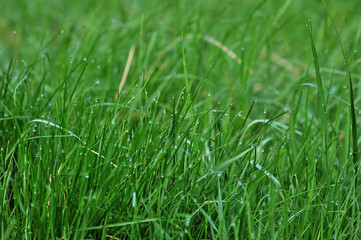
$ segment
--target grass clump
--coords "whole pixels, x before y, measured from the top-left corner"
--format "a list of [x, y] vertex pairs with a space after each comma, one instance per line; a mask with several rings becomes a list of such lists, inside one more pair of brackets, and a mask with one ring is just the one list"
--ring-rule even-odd
[[0, 55], [0, 161], [1, 239], [144, 239], [210, 239], [317, 239], [358, 239], [360, 235], [358, 157], [360, 100], [359, 39], [358, 13], [354, 1], [329, 1], [324, 4], [312, 1], [261, 1], [249, 3], [206, 1], [181, 1], [177, 2], [159, 1], [81, 1], [72, 5], [58, 1], [25, 3], [19, 0], [0, 3]]

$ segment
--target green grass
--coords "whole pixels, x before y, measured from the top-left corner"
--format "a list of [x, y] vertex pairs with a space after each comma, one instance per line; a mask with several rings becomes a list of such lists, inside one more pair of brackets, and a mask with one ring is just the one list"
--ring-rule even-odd
[[144, 1], [15, 1], [0, 1], [0, 213], [1, 218], [0, 239], [273, 239], [361, 239], [361, 230], [358, 145], [360, 141], [361, 81], [359, 38], [361, 31], [357, 1], [280, 1]]

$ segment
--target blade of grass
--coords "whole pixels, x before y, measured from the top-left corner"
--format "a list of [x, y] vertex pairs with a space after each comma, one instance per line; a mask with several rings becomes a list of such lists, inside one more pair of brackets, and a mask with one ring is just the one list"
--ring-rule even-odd
[[357, 202], [358, 196], [358, 160], [357, 156], [358, 152], [357, 138], [358, 140], [357, 131], [357, 127], [355, 110], [354, 103], [354, 97], [352, 81], [351, 76], [351, 72], [349, 72], [350, 95], [350, 101], [351, 105], [350, 112], [351, 116], [352, 140], [353, 151], [352, 153], [354, 169], [355, 174], [354, 185], [354, 192], [355, 198], [354, 211], [353, 213], [354, 217], [358, 210], [358, 200]]
[[314, 64], [316, 75], [318, 94], [319, 101], [318, 102], [318, 107], [321, 120], [321, 126], [323, 138], [323, 154], [322, 155], [324, 159], [322, 168], [323, 169], [325, 170], [327, 165], [328, 165], [327, 156], [328, 138], [328, 134], [327, 127], [328, 129], [327, 114], [327, 109], [325, 103], [324, 90], [321, 75], [318, 56], [313, 37], [312, 30], [312, 24], [310, 19], [308, 19], [308, 23], [306, 25], [309, 34], [312, 52]]
[[135, 50], [135, 45], [132, 45], [132, 46], [129, 52], [125, 68], [122, 76], [121, 81], [119, 85], [118, 91], [116, 95], [115, 100], [117, 100], [119, 96], [127, 78], [130, 68], [133, 58]]

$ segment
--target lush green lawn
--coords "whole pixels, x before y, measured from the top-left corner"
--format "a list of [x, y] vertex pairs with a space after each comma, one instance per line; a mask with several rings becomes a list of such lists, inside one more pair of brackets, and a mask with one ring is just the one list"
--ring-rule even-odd
[[211, 239], [357, 239], [361, 237], [360, 206], [357, 147], [361, 108], [360, 3], [354, 0], [328, 0], [326, 8], [322, 1], [307, 0], [237, 1], [146, 0], [132, 1], [40, 1], [3, 0], [0, 4], [0, 208], [1, 217], [0, 239]]

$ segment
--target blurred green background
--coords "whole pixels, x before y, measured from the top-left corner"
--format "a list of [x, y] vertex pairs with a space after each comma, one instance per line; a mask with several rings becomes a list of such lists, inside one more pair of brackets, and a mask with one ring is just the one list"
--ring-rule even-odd
[[[114, 93], [119, 82], [130, 47], [135, 44], [137, 48], [127, 84], [137, 79], [143, 70], [148, 71], [156, 64], [161, 67], [151, 77], [150, 86], [158, 86], [163, 79], [174, 79], [168, 81], [178, 90], [183, 87], [174, 76], [183, 72], [182, 59], [182, 43], [177, 44], [167, 52], [163, 58], [159, 59], [163, 52], [175, 39], [188, 34], [197, 34], [210, 36], [229, 48], [243, 60], [243, 64], [239, 64], [218, 48], [198, 38], [184, 40], [188, 73], [199, 79], [206, 77], [204, 92], [210, 91], [221, 99], [228, 95], [231, 99], [242, 96], [273, 99], [275, 104], [284, 104], [285, 96], [290, 93], [290, 87], [302, 78], [312, 62], [308, 33], [305, 25], [309, 17], [312, 21], [314, 35], [321, 65], [330, 69], [334, 68], [342, 70], [344, 61], [334, 28], [329, 19], [322, 1], [177, 1], [27, 1], [5, 1], [0, 2], [0, 48], [2, 55], [1, 66], [3, 70], [11, 57], [30, 64], [42, 53], [47, 60], [52, 78], [47, 81], [50, 85], [58, 79], [64, 62], [79, 61], [86, 58], [89, 63], [85, 76], [88, 81], [83, 87], [96, 82], [105, 83], [109, 77], [109, 91]], [[360, 1], [350, 0], [346, 1], [326, 1], [333, 17], [344, 49], [348, 57], [353, 53], [354, 38], [360, 23], [359, 11]], [[354, 67], [353, 74], [359, 74], [359, 68]]]

